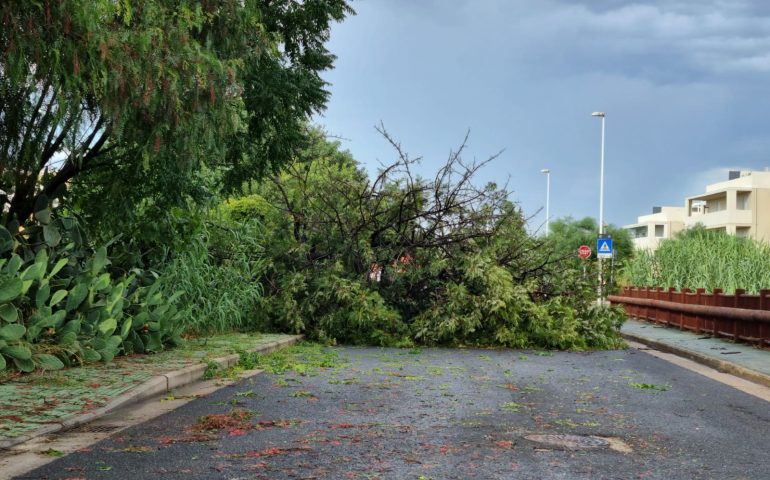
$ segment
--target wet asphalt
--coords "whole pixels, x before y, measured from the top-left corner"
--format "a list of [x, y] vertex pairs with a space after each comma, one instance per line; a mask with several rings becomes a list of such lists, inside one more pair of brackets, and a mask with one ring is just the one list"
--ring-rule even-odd
[[[770, 430], [770, 404], [637, 350], [581, 353], [492, 350], [335, 348], [335, 366], [300, 373], [262, 374], [218, 391], [159, 418], [124, 431], [85, 450], [60, 459], [19, 478], [68, 479], [400, 479], [425, 480], [452, 479], [770, 479], [770, 457], [767, 453]], [[538, 442], [532, 435], [576, 435], [586, 449]], [[203, 430], [205, 415], [233, 413], [237, 423], [219, 429]]]

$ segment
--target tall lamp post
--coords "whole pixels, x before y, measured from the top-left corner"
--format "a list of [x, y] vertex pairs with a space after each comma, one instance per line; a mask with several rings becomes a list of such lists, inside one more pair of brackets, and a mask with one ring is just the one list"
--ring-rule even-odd
[[550, 202], [550, 169], [541, 169], [541, 173], [545, 174], [547, 179], [546, 203], [546, 236], [548, 236], [550, 232], [549, 226], [550, 216], [550, 210], [549, 206]]
[[[603, 236], [604, 230], [603, 206], [604, 200], [604, 175], [605, 143], [605, 112], [593, 112], [591, 116], [601, 118], [601, 152], [600, 175], [599, 224], [599, 237]], [[597, 289], [599, 306], [603, 304], [603, 287], [602, 283], [603, 281], [602, 258], [598, 258], [598, 285]]]

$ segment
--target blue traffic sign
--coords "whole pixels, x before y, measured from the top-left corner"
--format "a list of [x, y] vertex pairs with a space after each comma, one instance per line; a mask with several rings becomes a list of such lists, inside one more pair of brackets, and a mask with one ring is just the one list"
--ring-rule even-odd
[[600, 237], [597, 241], [597, 258], [612, 258], [614, 250], [612, 238], [608, 237]]

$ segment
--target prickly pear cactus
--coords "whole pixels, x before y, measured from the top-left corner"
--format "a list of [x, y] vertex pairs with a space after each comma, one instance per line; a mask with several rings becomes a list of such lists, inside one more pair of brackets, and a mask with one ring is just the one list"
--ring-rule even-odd
[[13, 368], [28, 373], [36, 369], [53, 370], [72, 365], [100, 361], [108, 362], [118, 355], [132, 352], [141, 353], [158, 352], [166, 346], [181, 343], [181, 328], [178, 311], [174, 304], [178, 295], [164, 300], [159, 292], [161, 283], [155, 278], [148, 286], [140, 285], [139, 271], [125, 277], [115, 278], [106, 270], [110, 263], [106, 248], [102, 247], [90, 254], [78, 246], [77, 224], [69, 219], [53, 219], [47, 209], [34, 214], [38, 223], [15, 237], [5, 228], [0, 225], [0, 369]]

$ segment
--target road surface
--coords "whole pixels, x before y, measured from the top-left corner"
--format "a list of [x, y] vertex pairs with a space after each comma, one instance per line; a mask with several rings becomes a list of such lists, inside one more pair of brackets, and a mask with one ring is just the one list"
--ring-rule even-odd
[[454, 479], [769, 479], [767, 444], [770, 431], [770, 403], [634, 349], [619, 351], [581, 353], [498, 350], [333, 348], [320, 369], [298, 365], [282, 373], [266, 373], [222, 389], [149, 422], [122, 431], [108, 439], [18, 478], [75, 479], [402, 479], [425, 480]]

